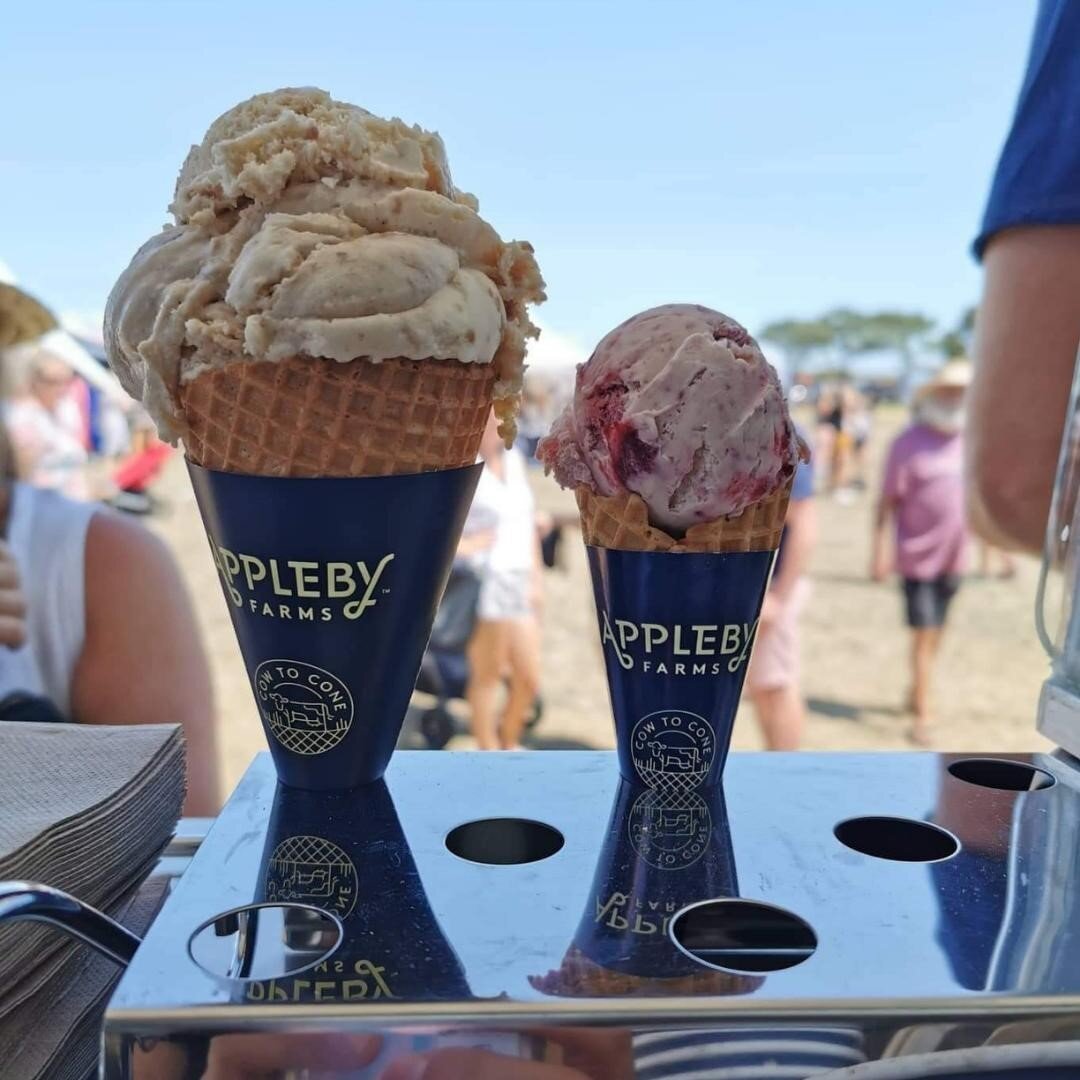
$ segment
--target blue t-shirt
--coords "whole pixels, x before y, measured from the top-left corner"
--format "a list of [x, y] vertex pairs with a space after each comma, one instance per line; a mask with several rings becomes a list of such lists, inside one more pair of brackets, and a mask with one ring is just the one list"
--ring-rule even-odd
[[973, 246], [976, 257], [981, 258], [987, 242], [998, 231], [1012, 226], [1080, 223], [1080, 71], [1080, 4], [1070, 0], [1040, 0], [1027, 66], [1010, 132], [1002, 149], [979, 234]]
[[[814, 475], [812, 463], [808, 461], [798, 463], [792, 483], [792, 489], [790, 499], [792, 503], [812, 497], [814, 493]], [[771, 581], [774, 582], [783, 558], [786, 533], [785, 527], [775, 561]]]

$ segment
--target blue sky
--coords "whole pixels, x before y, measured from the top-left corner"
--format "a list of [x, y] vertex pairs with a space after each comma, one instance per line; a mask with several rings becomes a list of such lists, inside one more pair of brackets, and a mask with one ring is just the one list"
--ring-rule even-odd
[[758, 2], [382, 2], [86, 2], [18, 4], [6, 14], [0, 44], [0, 88], [6, 108], [0, 157], [0, 256], [27, 286], [58, 310], [100, 311], [113, 280], [142, 241], [164, 223], [178, 165], [213, 117], [244, 96], [281, 85], [318, 84], [339, 97], [437, 129], [445, 137], [456, 182], [479, 195], [482, 213], [505, 235], [533, 241], [550, 289], [542, 321], [587, 346], [632, 312], [661, 301], [690, 300], [717, 306], [756, 329], [773, 317], [815, 314], [836, 304], [922, 310], [946, 323], [978, 295], [978, 271], [968, 251], [1021, 76], [1035, 4], [1026, 0], [762, 0]]

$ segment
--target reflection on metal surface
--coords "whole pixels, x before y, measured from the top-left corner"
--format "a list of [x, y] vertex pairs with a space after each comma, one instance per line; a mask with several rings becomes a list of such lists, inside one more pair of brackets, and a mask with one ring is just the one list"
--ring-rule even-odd
[[737, 896], [738, 884], [723, 792], [660, 791], [623, 781], [619, 786], [584, 912], [574, 937], [558, 968], [530, 978], [530, 986], [549, 996], [594, 997], [633, 995], [723, 995], [748, 993], [761, 981], [744, 977], [745, 968], [725, 971], [673, 943], [670, 925], [677, 912], [702, 899]]
[[[259, 758], [193, 859], [121, 981], [105, 1020], [111, 1076], [127, 1075], [134, 1038], [163, 1037], [169, 1047], [206, 1044], [208, 1033], [369, 1031], [555, 1029], [588, 1023], [650, 1033], [666, 1028], [859, 1030], [871, 1057], [880, 1055], [900, 1029], [913, 1049], [941, 1025], [955, 1046], [984, 1041], [996, 1027], [1080, 1016], [1080, 774], [1071, 760], [1043, 754], [1002, 756], [1050, 774], [1057, 783], [1039, 790], [1005, 790], [972, 783], [949, 770], [971, 755], [899, 754], [732, 755], [725, 772], [726, 814], [722, 803], [642, 801], [643, 789], [620, 785], [615, 757], [605, 753], [493, 754], [396, 754], [386, 784], [337, 796], [277, 791], [269, 759]], [[343, 923], [345, 940], [324, 971], [230, 985], [192, 963], [185, 946], [193, 931], [219, 913], [267, 899], [272, 888], [334, 913], [356, 899]], [[708, 970], [676, 949], [665, 924], [691, 903], [725, 898], [774, 905], [802, 918], [817, 938], [817, 950], [793, 968], [750, 975]], [[446, 847], [447, 830], [465, 819], [516, 818], [547, 823], [566, 839], [557, 857], [515, 866], [489, 866], [455, 857]], [[930, 863], [889, 861], [858, 854], [835, 840], [836, 822], [875, 817], [930, 823], [960, 842], [953, 857]], [[355, 883], [339, 855], [323, 876], [311, 851], [280, 846], [297, 837], [317, 837], [340, 850], [355, 870]], [[369, 961], [390, 991], [377, 996], [374, 973], [363, 979], [355, 964]], [[574, 992], [552, 992], [549, 971]]]
[[192, 934], [189, 945], [190, 958], [208, 973], [222, 979], [239, 980], [276, 978], [307, 969], [331, 956], [341, 941], [341, 926], [334, 917], [316, 908], [290, 904], [258, 904], [224, 912], [207, 921]]
[[836, 825], [834, 832], [837, 839], [848, 848], [867, 856], [891, 861], [928, 863], [941, 861], [955, 856], [960, 846], [958, 840], [950, 833], [930, 823], [887, 816], [869, 816], [849, 819]]
[[564, 838], [558, 830], [539, 821], [517, 818], [489, 818], [467, 822], [452, 829], [446, 837], [446, 847], [454, 855], [469, 862], [486, 865], [520, 865], [544, 860], [556, 854], [564, 845]]
[[790, 912], [770, 904], [736, 899], [702, 901], [684, 908], [671, 919], [670, 933], [675, 944], [686, 954], [705, 965], [739, 973], [762, 973], [786, 970], [808, 959], [817, 948], [817, 939], [811, 927], [802, 919]]
[[260, 899], [291, 899], [320, 907], [339, 919], [344, 938], [340, 949], [299, 978], [267, 978], [248, 984], [243, 995], [248, 1002], [348, 1002], [466, 998], [470, 996], [459, 961], [433, 913], [385, 782], [379, 781], [351, 792], [318, 793], [277, 786], [256, 887]]

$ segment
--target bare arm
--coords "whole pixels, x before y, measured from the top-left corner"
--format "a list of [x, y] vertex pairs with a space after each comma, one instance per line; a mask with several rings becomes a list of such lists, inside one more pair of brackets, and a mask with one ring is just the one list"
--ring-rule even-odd
[[877, 581], [884, 581], [892, 570], [890, 535], [890, 527], [896, 501], [883, 490], [875, 507], [872, 547], [871, 577]]
[[818, 531], [818, 517], [816, 501], [813, 497], [790, 502], [787, 513], [783, 555], [779, 570], [773, 579], [771, 592], [775, 599], [785, 604], [790, 599], [799, 580], [808, 571], [810, 558], [817, 541]]
[[1043, 543], [1070, 382], [1080, 336], [1080, 226], [1016, 227], [994, 237], [986, 251], [984, 289], [977, 320], [974, 353], [975, 378], [970, 395], [967, 437], [969, 517], [972, 528], [986, 540], [1003, 547], [1038, 551]]
[[86, 641], [75, 671], [72, 692], [73, 713], [78, 722], [99, 724], [181, 723], [187, 741], [188, 789], [185, 813], [204, 815], [215, 814], [220, 807], [212, 696], [209, 673], [193, 612], [175, 564], [162, 543], [140, 526], [112, 514], [98, 513], [91, 520], [86, 543]]

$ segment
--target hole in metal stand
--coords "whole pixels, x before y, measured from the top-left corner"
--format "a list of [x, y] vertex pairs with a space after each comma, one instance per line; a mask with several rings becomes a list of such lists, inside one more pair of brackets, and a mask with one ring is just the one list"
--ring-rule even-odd
[[212, 975], [229, 979], [247, 980], [276, 978], [302, 971], [322, 962], [334, 953], [341, 941], [342, 928], [336, 917], [318, 908], [297, 904], [257, 904], [225, 912], [205, 922], [195, 930], [188, 942], [189, 954], [196, 964]]
[[770, 904], [733, 898], [702, 901], [682, 909], [671, 920], [669, 932], [673, 941], [682, 952], [704, 966], [742, 973], [757, 973], [781, 971], [802, 963], [816, 951], [817, 936], [805, 920], [784, 909]]
[[845, 846], [862, 854], [881, 859], [906, 862], [936, 862], [950, 858], [959, 851], [960, 843], [951, 833], [937, 826], [923, 821], [885, 816], [871, 816], [850, 819], [840, 823], [834, 828], [834, 835]]
[[564, 836], [556, 829], [539, 821], [515, 818], [490, 818], [469, 822], [456, 827], [447, 835], [445, 843], [448, 850], [457, 857], [471, 862], [490, 865], [519, 865], [543, 860], [557, 853], [564, 845]]
[[1043, 790], [1054, 785], [1057, 781], [1049, 772], [1026, 763], [994, 758], [970, 758], [950, 763], [948, 770], [952, 776], [966, 783], [993, 789], [1018, 792]]

